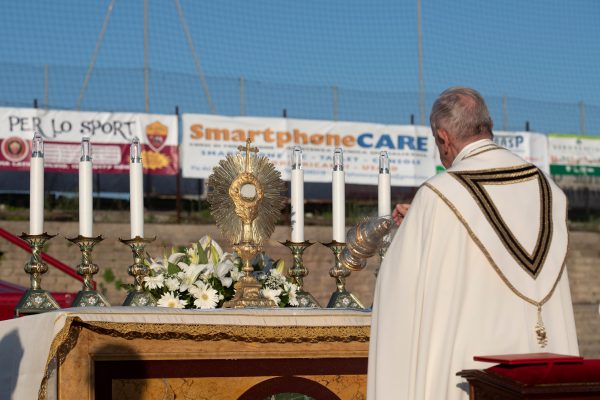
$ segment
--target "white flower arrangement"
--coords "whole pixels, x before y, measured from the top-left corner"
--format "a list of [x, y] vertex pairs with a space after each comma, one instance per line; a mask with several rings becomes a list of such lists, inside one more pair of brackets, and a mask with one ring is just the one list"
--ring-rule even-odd
[[[173, 250], [169, 256], [165, 255], [162, 260], [149, 258], [150, 275], [144, 278], [144, 288], [156, 297], [158, 307], [211, 309], [222, 307], [223, 303], [233, 298], [235, 291], [234, 285], [243, 275], [241, 268], [241, 261], [235, 253], [225, 253], [218, 244], [208, 236], [204, 236], [197, 242], [182, 251]], [[282, 273], [284, 266], [282, 259], [275, 263], [266, 255], [262, 254], [257, 257], [255, 264], [256, 276], [263, 287], [261, 292], [264, 297], [271, 299], [280, 307], [298, 306], [296, 295], [298, 286], [290, 282]]]

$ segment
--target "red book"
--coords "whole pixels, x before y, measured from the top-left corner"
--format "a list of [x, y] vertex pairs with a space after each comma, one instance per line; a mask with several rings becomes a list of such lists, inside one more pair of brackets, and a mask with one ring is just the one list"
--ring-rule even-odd
[[510, 365], [539, 364], [570, 363], [582, 362], [584, 358], [579, 356], [575, 356], [550, 353], [528, 353], [526, 354], [513, 354], [499, 355], [477, 356], [473, 357], [475, 361], [488, 362]]

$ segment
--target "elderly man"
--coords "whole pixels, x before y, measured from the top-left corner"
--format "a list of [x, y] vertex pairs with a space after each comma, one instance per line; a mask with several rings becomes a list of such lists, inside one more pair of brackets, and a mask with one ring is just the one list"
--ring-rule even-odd
[[571, 299], [565, 264], [568, 236], [566, 221], [566, 199], [560, 189], [540, 170], [492, 141], [492, 122], [483, 98], [474, 89], [458, 87], [444, 91], [433, 105], [430, 123], [442, 163], [448, 170], [428, 180], [418, 191], [408, 212], [405, 206], [398, 206], [394, 213], [398, 222], [404, 219], [387, 253], [379, 273], [374, 302], [368, 370], [368, 400], [467, 399], [466, 383], [455, 375], [459, 370], [471, 368], [484, 368], [489, 365], [473, 362], [473, 356], [480, 355], [549, 352], [576, 355], [578, 350]]

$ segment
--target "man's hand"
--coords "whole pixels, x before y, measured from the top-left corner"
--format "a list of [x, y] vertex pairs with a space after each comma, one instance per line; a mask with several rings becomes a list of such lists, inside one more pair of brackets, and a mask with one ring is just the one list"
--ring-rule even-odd
[[404, 219], [405, 216], [409, 209], [410, 205], [411, 204], [396, 204], [395, 208], [393, 209], [392, 216], [397, 225], [400, 225]]

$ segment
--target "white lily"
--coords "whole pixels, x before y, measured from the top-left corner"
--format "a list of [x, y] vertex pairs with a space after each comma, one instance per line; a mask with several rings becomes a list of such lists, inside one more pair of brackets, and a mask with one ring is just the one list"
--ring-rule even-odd
[[206, 252], [208, 260], [214, 264], [217, 264], [224, 254], [222, 249], [217, 242], [213, 241], [211, 237], [205, 234], [199, 241], [199, 243], [202, 248]]
[[167, 258], [168, 263], [177, 264], [181, 258], [182, 258], [187, 254], [183, 253], [173, 253]]
[[191, 263], [196, 264], [200, 261], [199, 259], [198, 252], [198, 248], [197, 244], [194, 243], [191, 247], [186, 250], [186, 253]]
[[180, 280], [180, 291], [183, 292], [187, 291], [197, 280], [199, 275], [205, 270], [209, 267], [209, 264], [194, 264], [188, 265], [181, 262], [177, 265], [183, 270], [177, 274], [177, 275]]
[[224, 287], [230, 287], [233, 282], [232, 276], [227, 276], [235, 267], [231, 260], [226, 259], [218, 263], [214, 268], [214, 272], [215, 274], [221, 282]]

